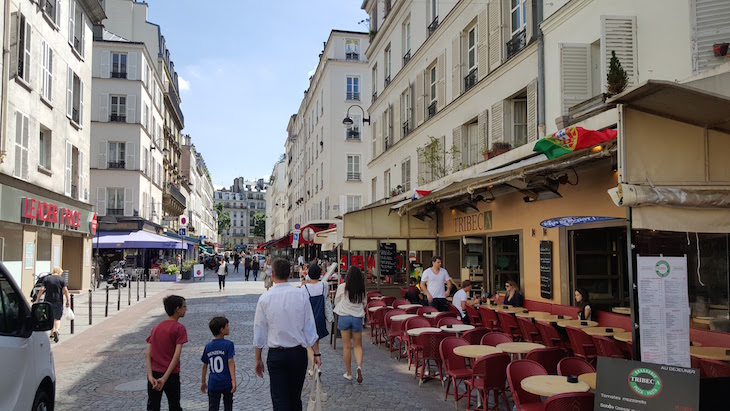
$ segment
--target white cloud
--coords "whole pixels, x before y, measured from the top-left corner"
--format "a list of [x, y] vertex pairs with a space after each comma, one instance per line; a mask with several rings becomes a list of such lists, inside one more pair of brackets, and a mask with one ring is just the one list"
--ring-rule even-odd
[[186, 91], [190, 90], [190, 82], [186, 80], [181, 76], [178, 75], [178, 84], [181, 91]]

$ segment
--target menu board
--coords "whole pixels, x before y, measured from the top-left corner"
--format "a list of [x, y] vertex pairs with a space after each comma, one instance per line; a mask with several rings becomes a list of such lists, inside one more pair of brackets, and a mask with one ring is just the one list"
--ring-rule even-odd
[[539, 249], [540, 255], [539, 254], [540, 270], [540, 289], [541, 297], [548, 299], [552, 299], [552, 282], [553, 266], [552, 245], [552, 241], [540, 241]]
[[686, 367], [690, 367], [689, 312], [687, 268], [687, 257], [643, 257], [637, 255], [637, 271], [640, 327], [641, 359], [646, 362]]
[[381, 275], [395, 275], [397, 271], [397, 252], [395, 243], [380, 243], [379, 249], [380, 271]]

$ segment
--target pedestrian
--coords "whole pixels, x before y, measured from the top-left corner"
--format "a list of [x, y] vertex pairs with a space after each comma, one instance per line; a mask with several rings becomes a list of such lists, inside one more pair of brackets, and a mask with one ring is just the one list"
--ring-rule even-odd
[[235, 252], [234, 255], [234, 264], [235, 272], [238, 273], [239, 266], [240, 262], [240, 254], [237, 252]]
[[[233, 411], [233, 395], [236, 390], [236, 378], [234, 357], [235, 353], [234, 343], [224, 338], [230, 333], [229, 320], [225, 317], [219, 316], [211, 319], [208, 326], [215, 338], [206, 345], [201, 359], [202, 363], [201, 393], [208, 393], [209, 403], [208, 411], [219, 411], [220, 401], [222, 396], [225, 411]], [[210, 368], [210, 372], [206, 385], [206, 375]]]
[[251, 268], [252, 259], [248, 252], [247, 251], [244, 260], [245, 279], [248, 281]]
[[308, 350], [308, 355], [311, 362], [311, 367], [309, 371], [310, 377], [314, 372], [314, 363], [313, 352], [319, 352], [319, 340], [329, 335], [327, 328], [328, 325], [325, 314], [325, 298], [328, 298], [328, 285], [320, 281], [321, 273], [321, 269], [316, 263], [312, 263], [308, 269], [310, 281], [302, 286], [303, 291], [309, 300], [316, 324], [318, 339], [315, 343], [313, 349]]
[[[277, 259], [273, 262], [272, 277], [275, 284], [270, 291], [261, 295], [257, 304], [254, 321], [255, 373], [262, 378], [266, 368], [268, 368], [270, 377], [270, 392], [274, 411], [302, 411], [301, 394], [307, 367], [307, 348], [314, 346], [318, 338], [315, 320], [308, 300], [302, 292], [288, 283], [288, 279], [290, 267], [289, 262], [283, 259]], [[314, 350], [314, 361], [317, 366], [321, 366], [321, 352]], [[262, 361], [262, 348], [269, 347], [266, 367]]]
[[267, 291], [271, 288], [273, 284], [272, 277], [272, 264], [271, 257], [267, 256], [266, 259], [264, 267], [265, 278], [264, 279], [264, 284], [266, 288]]
[[70, 297], [66, 282], [62, 275], [64, 271], [59, 267], [53, 267], [51, 274], [44, 277], [42, 284], [36, 299], [38, 303], [45, 292], [45, 302], [51, 303], [54, 321], [51, 333], [51, 337], [56, 343], [60, 340], [58, 331], [60, 326], [60, 321], [63, 314], [63, 297], [66, 296], [66, 307], [70, 307]]
[[218, 275], [219, 292], [224, 291], [225, 291], [225, 282], [228, 271], [227, 270], [227, 264], [226, 260], [223, 260], [219, 266], [217, 273]]
[[307, 266], [305, 264], [301, 264], [300, 267], [300, 275], [299, 273], [300, 281], [300, 286], [306, 283], [308, 280]]
[[165, 311], [169, 317], [155, 326], [146, 340], [147, 346], [145, 358], [148, 383], [148, 396], [147, 411], [160, 411], [162, 392], [166, 394], [170, 411], [182, 411], [180, 404], [180, 360], [182, 345], [188, 341], [186, 328], [178, 321], [186, 315], [186, 301], [183, 297], [176, 295], [171, 295], [164, 298], [163, 303]]
[[256, 281], [257, 279], [258, 274], [260, 266], [260, 264], [259, 259], [257, 255], [254, 255], [252, 259], [251, 267], [251, 271], [253, 275], [253, 280]]
[[[451, 280], [446, 269], [442, 267], [442, 258], [435, 255], [432, 259], [432, 267], [425, 270], [421, 279], [421, 290], [426, 296], [429, 304], [441, 312], [448, 311], [448, 304], [446, 297], [450, 295]], [[446, 284], [447, 290], [443, 289]]]
[[366, 299], [365, 284], [362, 273], [359, 268], [352, 266], [347, 273], [345, 282], [339, 285], [336, 292], [334, 313], [338, 314], [337, 328], [341, 333], [343, 344], [343, 355], [346, 371], [343, 377], [348, 380], [352, 380], [351, 365], [351, 346], [354, 351], [357, 368], [357, 382], [362, 384], [362, 366], [363, 360], [362, 337], [364, 311]]

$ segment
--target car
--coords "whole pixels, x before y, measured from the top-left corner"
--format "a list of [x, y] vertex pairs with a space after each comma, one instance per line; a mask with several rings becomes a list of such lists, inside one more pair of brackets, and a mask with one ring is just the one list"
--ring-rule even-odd
[[52, 329], [54, 317], [50, 303], [42, 302], [30, 306], [24, 297], [20, 288], [3, 263], [0, 260], [0, 410], [53, 410], [55, 402], [55, 389], [56, 379], [54, 362], [48, 335], [44, 332]]

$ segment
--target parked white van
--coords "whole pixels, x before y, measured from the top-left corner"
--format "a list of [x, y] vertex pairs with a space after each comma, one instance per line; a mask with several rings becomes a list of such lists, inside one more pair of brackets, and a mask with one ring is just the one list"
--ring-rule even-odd
[[0, 261], [0, 410], [25, 411], [53, 411], [55, 399], [55, 372], [49, 337], [45, 332], [52, 328], [53, 318], [51, 304], [44, 302], [35, 304], [31, 307], [23, 296], [20, 288]]

